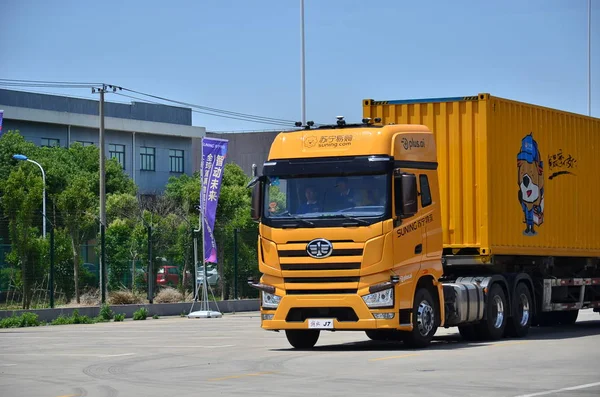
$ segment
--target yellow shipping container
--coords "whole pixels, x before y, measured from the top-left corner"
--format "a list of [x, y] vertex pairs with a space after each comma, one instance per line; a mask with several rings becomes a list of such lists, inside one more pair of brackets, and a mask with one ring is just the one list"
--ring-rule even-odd
[[600, 195], [600, 119], [501, 98], [486, 94], [470, 97], [389, 101], [378, 101], [367, 99], [363, 101], [363, 118], [381, 118], [383, 124], [423, 124], [433, 131], [436, 139], [439, 168], [444, 247], [452, 253], [476, 253], [483, 255], [599, 256], [600, 252], [600, 209], [595, 205]]

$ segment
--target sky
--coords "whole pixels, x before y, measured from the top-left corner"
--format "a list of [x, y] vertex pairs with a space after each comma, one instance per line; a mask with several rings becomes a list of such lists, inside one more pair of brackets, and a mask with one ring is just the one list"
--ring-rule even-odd
[[[470, 0], [372, 0], [305, 0], [305, 57], [306, 119], [321, 123], [333, 123], [340, 114], [350, 123], [362, 120], [362, 99], [387, 100], [476, 95], [482, 93], [583, 114], [588, 114], [588, 0], [514, 0], [492, 1]], [[229, 111], [293, 121], [301, 121], [301, 37], [300, 0], [198, 0], [194, 1], [120, 0], [87, 1], [75, 0], [1, 0], [0, 5], [0, 79], [9, 79], [108, 83], [175, 100]], [[600, 0], [592, 0], [592, 115], [600, 118]], [[282, 126], [193, 113], [193, 124], [217, 132], [274, 130]], [[17, 89], [98, 99], [87, 89], [37, 88]], [[108, 93], [106, 101], [128, 102], [132, 99]]]

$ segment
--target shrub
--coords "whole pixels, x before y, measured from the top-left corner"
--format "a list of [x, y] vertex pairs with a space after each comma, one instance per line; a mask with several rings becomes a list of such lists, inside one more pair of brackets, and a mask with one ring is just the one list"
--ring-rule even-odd
[[106, 304], [103, 304], [100, 310], [99, 316], [102, 320], [107, 321], [111, 320], [114, 316], [114, 314], [109, 305], [105, 303]]
[[173, 288], [168, 287], [160, 290], [154, 299], [154, 303], [177, 303], [183, 301], [183, 296], [181, 292]]
[[19, 316], [14, 315], [10, 317], [0, 320], [0, 328], [8, 328], [29, 327], [42, 325], [38, 318], [37, 314], [29, 312], [25, 312]]
[[117, 291], [112, 291], [109, 295], [109, 303], [113, 305], [136, 304], [143, 303], [143, 298], [141, 295], [135, 294], [128, 290], [119, 290]]
[[152, 318], [155, 319], [159, 319], [159, 317], [156, 313], [155, 316], [154, 314]]
[[70, 317], [66, 317], [61, 314], [60, 316], [51, 322], [51, 325], [57, 325], [78, 324], [95, 324], [96, 320], [85, 315], [83, 316], [79, 315], [78, 309], [75, 309]]
[[145, 306], [134, 312], [133, 319], [134, 320], [146, 320], [149, 314], [147, 308], [146, 310]]
[[101, 301], [100, 290], [98, 289], [90, 289], [82, 294], [80, 297], [80, 301], [82, 306], [97, 306], [99, 305]]
[[121, 313], [119, 314], [115, 314], [114, 317], [114, 321], [116, 322], [120, 322], [124, 321], [125, 317], [125, 314]]

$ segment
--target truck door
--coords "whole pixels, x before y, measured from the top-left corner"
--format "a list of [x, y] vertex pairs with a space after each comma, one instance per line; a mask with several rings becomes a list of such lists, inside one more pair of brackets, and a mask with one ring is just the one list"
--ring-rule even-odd
[[425, 250], [424, 244], [425, 224], [420, 218], [417, 188], [418, 173], [404, 169], [396, 169], [394, 173], [394, 215], [395, 219], [394, 224], [394, 259], [395, 271], [400, 277], [401, 282], [415, 277], [420, 267], [422, 256]]

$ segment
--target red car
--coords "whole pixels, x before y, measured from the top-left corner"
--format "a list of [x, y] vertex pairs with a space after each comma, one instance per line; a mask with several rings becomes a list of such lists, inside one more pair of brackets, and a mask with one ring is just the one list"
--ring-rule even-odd
[[[162, 286], [168, 286], [175, 287], [180, 284], [180, 272], [177, 266], [168, 265], [166, 266], [162, 266], [158, 269], [156, 281], [157, 285]], [[184, 279], [185, 284], [191, 280], [191, 273], [187, 270]]]

